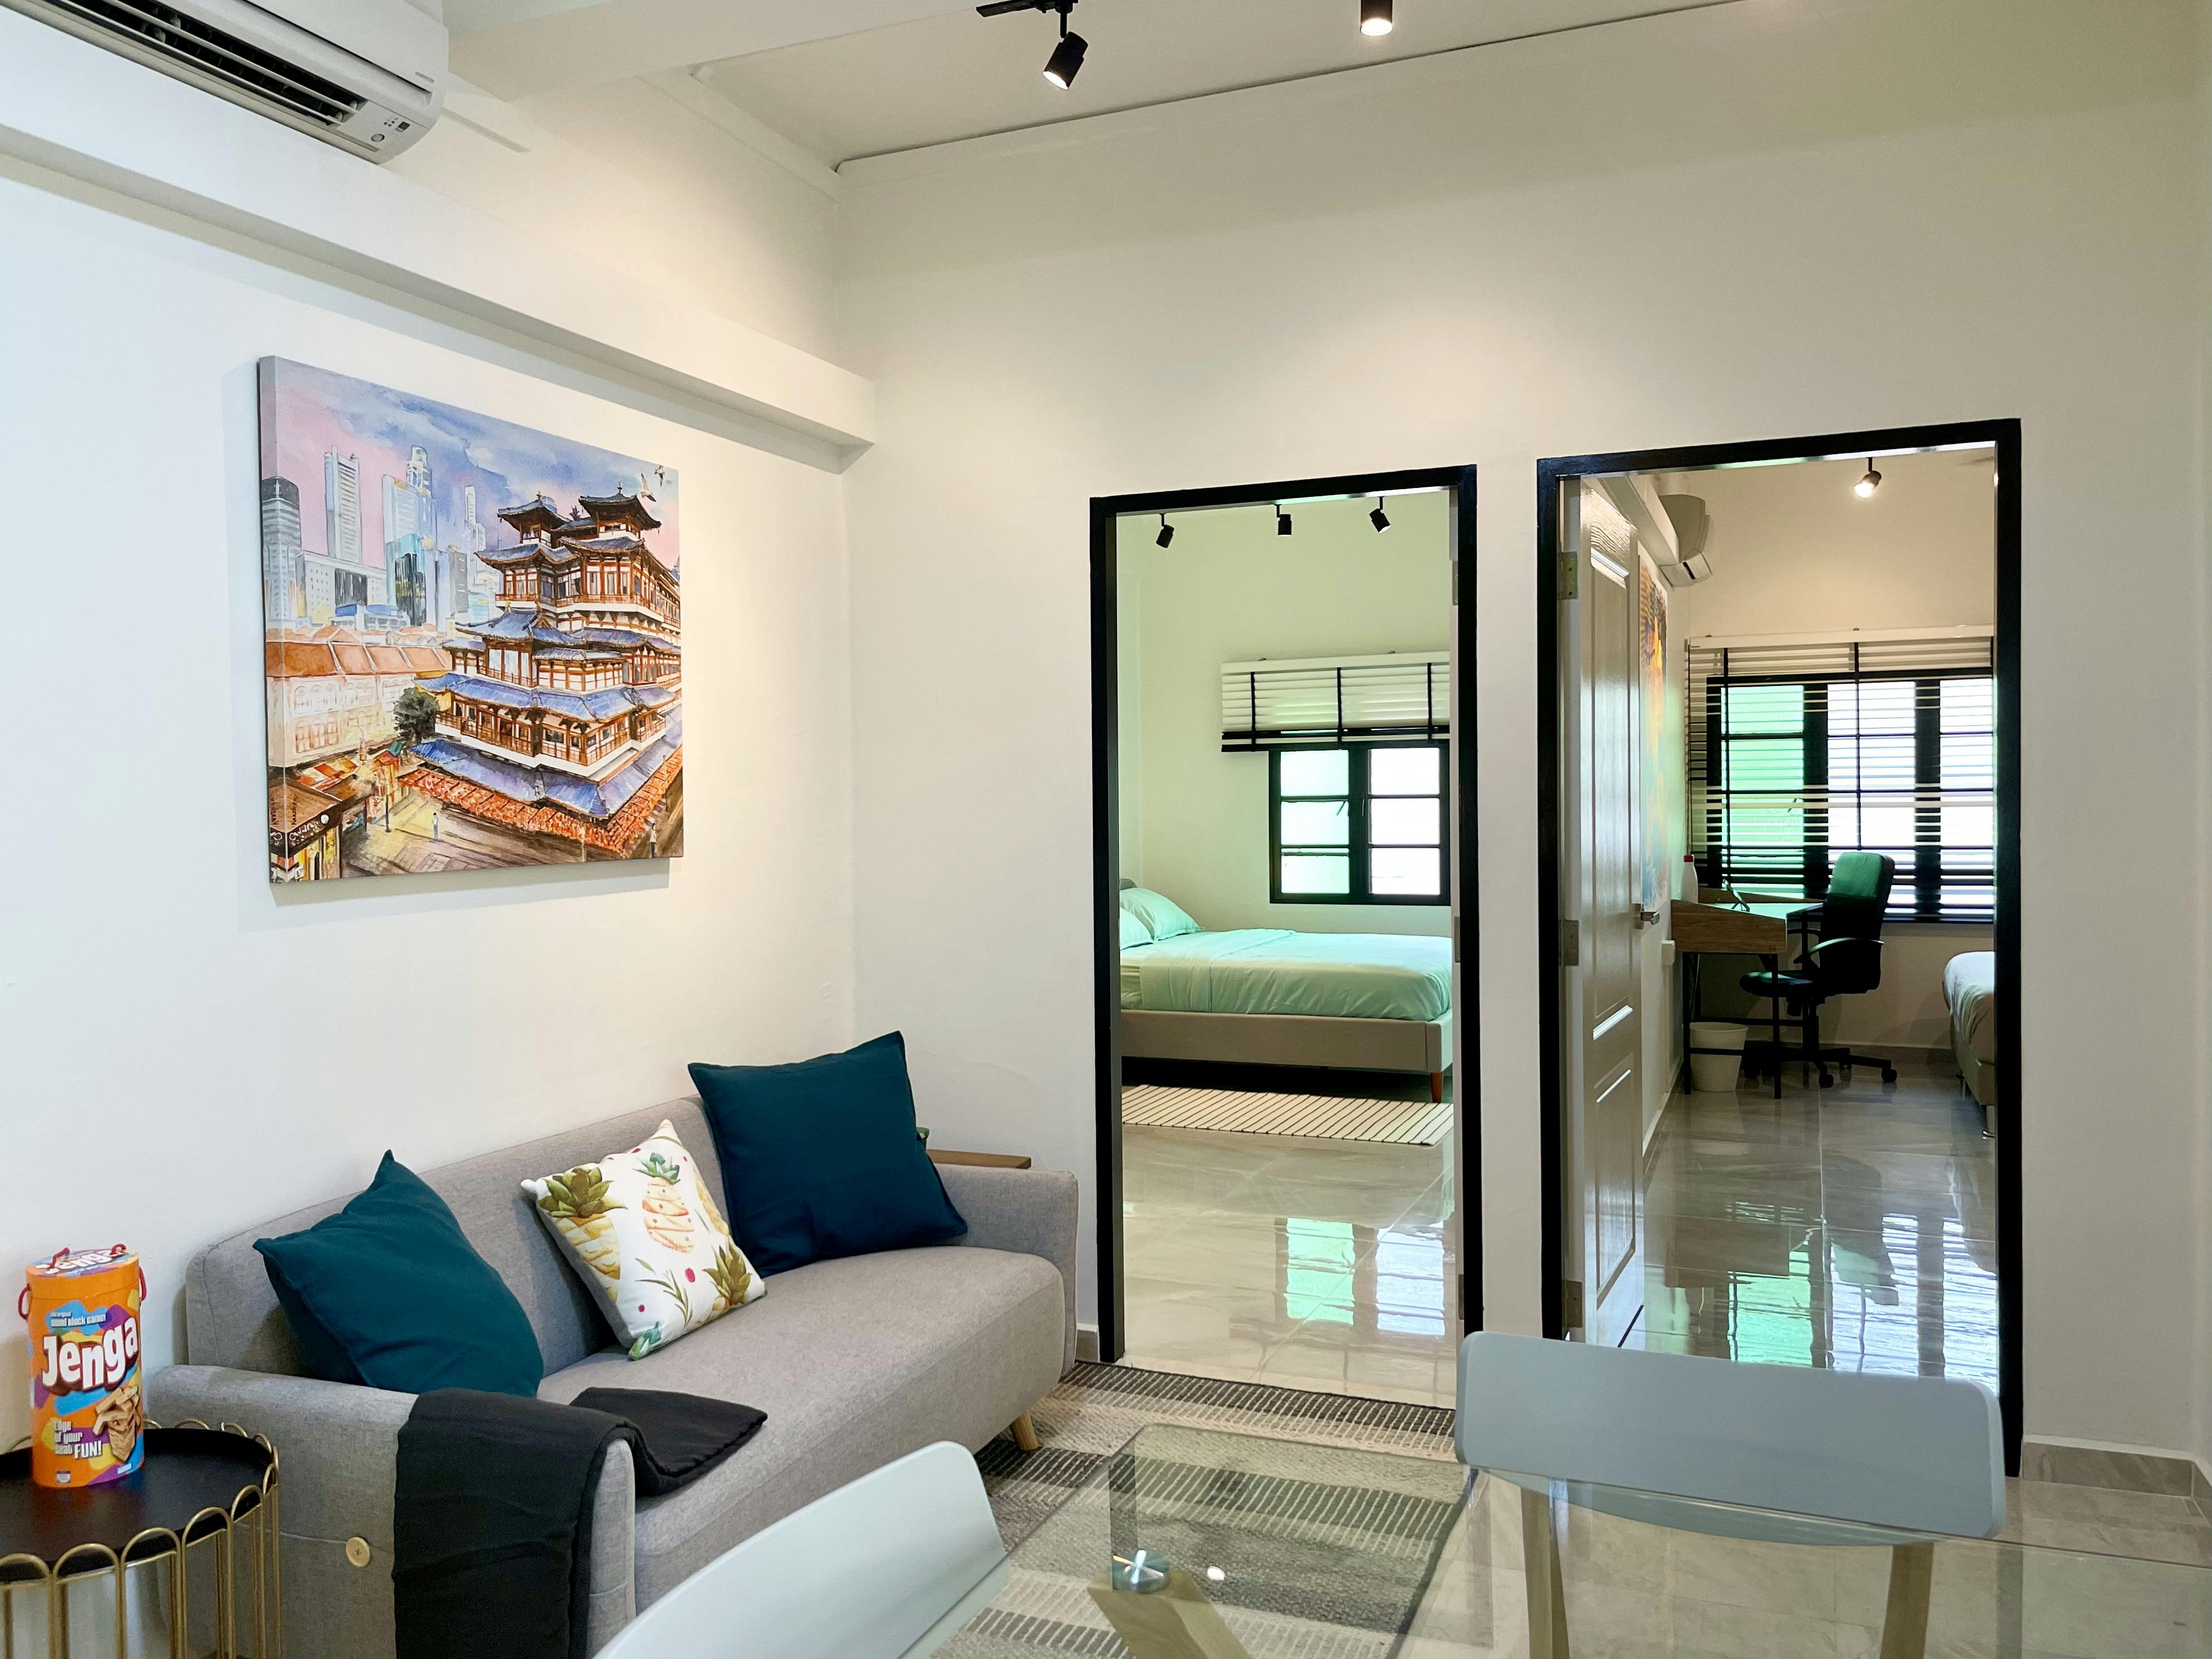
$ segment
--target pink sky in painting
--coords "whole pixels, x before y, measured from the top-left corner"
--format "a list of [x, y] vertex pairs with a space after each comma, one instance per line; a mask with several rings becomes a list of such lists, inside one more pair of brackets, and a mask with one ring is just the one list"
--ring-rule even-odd
[[274, 389], [264, 373], [262, 416], [262, 475], [289, 479], [299, 493], [301, 545], [311, 553], [329, 553], [325, 494], [325, 455], [331, 451], [359, 459], [362, 563], [374, 569], [385, 567], [384, 478], [405, 479], [410, 445], [420, 444], [428, 452], [441, 544], [456, 543], [465, 485], [477, 486], [478, 516], [491, 550], [514, 544], [515, 533], [495, 517], [497, 512], [544, 493], [565, 512], [573, 510], [580, 493], [645, 492], [663, 527], [647, 533], [647, 544], [664, 564], [674, 569], [679, 563], [676, 472], [647, 462], [288, 361], [272, 359]]

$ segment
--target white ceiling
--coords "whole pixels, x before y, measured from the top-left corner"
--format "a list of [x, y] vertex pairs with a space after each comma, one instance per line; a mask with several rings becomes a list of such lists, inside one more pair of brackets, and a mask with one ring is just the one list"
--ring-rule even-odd
[[1397, 0], [1395, 33], [1376, 40], [1359, 33], [1358, 0], [1079, 0], [1071, 25], [1091, 46], [1077, 82], [1064, 92], [1044, 82], [1041, 71], [1056, 36], [1056, 20], [1038, 13], [981, 19], [971, 7], [919, 21], [731, 58], [713, 64], [701, 77], [723, 96], [830, 163], [975, 136], [1027, 127], [1662, 10], [1692, 9], [1690, 0]]
[[1729, 0], [1397, 0], [1395, 32], [1375, 40], [1358, 32], [1358, 0], [1077, 0], [1072, 27], [1090, 42], [1089, 58], [1072, 89], [1054, 89], [1040, 74], [1056, 35], [1056, 21], [1044, 13], [981, 19], [969, 0], [445, 0], [457, 73], [510, 99], [566, 92], [603, 80], [696, 65], [702, 83], [828, 163], [894, 151], [1529, 35]]

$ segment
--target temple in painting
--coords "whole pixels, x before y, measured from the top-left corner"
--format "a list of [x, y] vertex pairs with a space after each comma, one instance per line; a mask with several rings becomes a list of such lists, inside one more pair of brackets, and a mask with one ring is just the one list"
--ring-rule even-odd
[[424, 764], [408, 777], [409, 786], [464, 812], [523, 831], [572, 840], [615, 857], [639, 856], [654, 811], [678, 781], [681, 764], [680, 580], [646, 540], [661, 524], [639, 495], [581, 496], [574, 514], [564, 514], [544, 495], [497, 514], [517, 535], [516, 544], [477, 556], [497, 575], [497, 616], [482, 623], [460, 623], [442, 645], [453, 670], [423, 684], [441, 703], [435, 738], [416, 748]]

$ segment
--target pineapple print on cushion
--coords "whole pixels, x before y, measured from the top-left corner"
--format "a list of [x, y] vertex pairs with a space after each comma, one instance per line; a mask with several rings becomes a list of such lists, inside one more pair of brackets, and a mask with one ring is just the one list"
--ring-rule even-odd
[[678, 1194], [679, 1182], [685, 1184], [684, 1170], [657, 1151], [647, 1155], [641, 1167], [648, 1185], [642, 1203], [645, 1229], [649, 1237], [665, 1249], [688, 1254], [693, 1247], [695, 1233], [690, 1212]]
[[538, 1212], [551, 1220], [573, 1257], [607, 1279], [620, 1279], [620, 1253], [609, 1212], [622, 1207], [610, 1199], [608, 1185], [599, 1166], [586, 1164], [569, 1170], [566, 1175], [546, 1177], [544, 1194], [536, 1200]]
[[621, 1346], [635, 1360], [763, 1295], [765, 1286], [734, 1241], [697, 1167], [668, 1121], [639, 1146], [522, 1185], [540, 1219], [605, 1314]]

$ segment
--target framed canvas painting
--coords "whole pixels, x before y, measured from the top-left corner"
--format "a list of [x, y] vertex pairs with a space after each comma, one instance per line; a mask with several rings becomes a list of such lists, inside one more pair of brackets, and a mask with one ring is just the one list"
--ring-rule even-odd
[[278, 883], [677, 855], [683, 851], [681, 586], [676, 473], [668, 468], [281, 358], [259, 363], [260, 492], [270, 880]]

